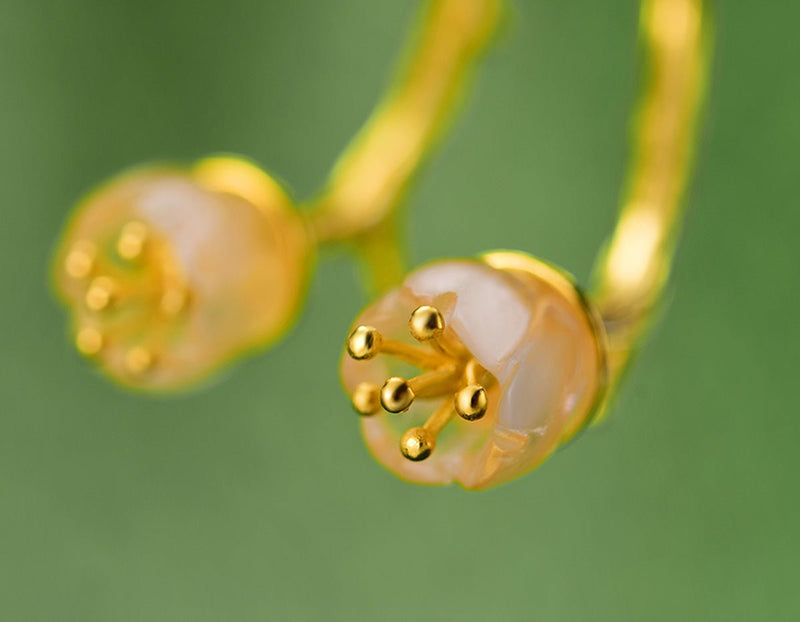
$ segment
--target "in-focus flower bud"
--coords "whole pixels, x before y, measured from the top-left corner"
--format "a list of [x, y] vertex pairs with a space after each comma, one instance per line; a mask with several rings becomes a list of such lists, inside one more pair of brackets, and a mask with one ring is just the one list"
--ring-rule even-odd
[[71, 314], [76, 346], [84, 354], [93, 358], [110, 377], [128, 386], [164, 391], [194, 383], [244, 350], [269, 343], [289, 329], [305, 289], [312, 248], [302, 221], [279, 184], [256, 166], [235, 157], [206, 158], [190, 168], [156, 166], [134, 170], [107, 182], [77, 206], [59, 245], [54, 270], [56, 288]]
[[362, 419], [364, 439], [375, 458], [400, 477], [417, 483], [440, 484], [454, 482], [473, 490], [500, 484], [537, 466], [560, 445], [586, 425], [601, 403], [605, 386], [605, 352], [603, 326], [568, 276], [540, 261], [521, 253], [497, 252], [472, 260], [450, 260], [431, 263], [408, 276], [403, 284], [366, 309], [357, 320], [349, 339], [342, 365], [343, 383]]

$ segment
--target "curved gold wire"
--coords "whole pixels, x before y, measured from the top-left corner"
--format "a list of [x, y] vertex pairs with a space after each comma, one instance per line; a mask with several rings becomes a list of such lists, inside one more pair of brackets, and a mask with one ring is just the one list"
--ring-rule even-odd
[[397, 244], [392, 243], [396, 227], [393, 216], [413, 177], [446, 127], [481, 54], [489, 42], [500, 20], [502, 0], [431, 0], [424, 8], [416, 35], [411, 37], [406, 55], [408, 59], [388, 93], [365, 125], [336, 163], [325, 189], [310, 205], [309, 223], [313, 237], [319, 242], [355, 239], [359, 241], [376, 290], [381, 291], [401, 280], [405, 267]]
[[643, 0], [640, 18], [640, 35], [647, 53], [645, 83], [634, 124], [630, 172], [615, 231], [598, 259], [595, 269], [591, 296], [601, 315], [607, 332], [610, 386], [613, 390], [649, 324], [668, 278], [684, 208], [682, 199], [687, 183], [699, 113], [703, 99], [710, 47], [710, 22], [702, 0]]

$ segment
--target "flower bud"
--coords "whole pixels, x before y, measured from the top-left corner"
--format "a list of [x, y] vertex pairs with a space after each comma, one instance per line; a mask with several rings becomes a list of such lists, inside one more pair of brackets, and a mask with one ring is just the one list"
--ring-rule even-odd
[[76, 344], [81, 352], [95, 359], [104, 372], [124, 385], [151, 390], [171, 390], [197, 381], [245, 350], [267, 344], [289, 329], [304, 290], [312, 249], [301, 220], [282, 188], [258, 167], [237, 158], [206, 158], [190, 168], [153, 166], [127, 172], [97, 189], [77, 206], [57, 250], [54, 279], [58, 293], [71, 314]]
[[409, 391], [401, 409], [381, 398], [383, 409], [360, 409], [365, 443], [379, 462], [404, 479], [425, 484], [458, 483], [469, 490], [491, 487], [533, 469], [588, 422], [601, 403], [605, 385], [605, 352], [603, 326], [568, 276], [542, 262], [521, 253], [490, 253], [477, 260], [451, 260], [434, 262], [409, 275], [401, 286], [369, 306], [357, 320], [351, 339], [370, 327], [380, 350], [367, 360], [344, 354], [342, 366], [343, 382], [349, 394], [358, 397], [365, 387], [384, 387], [382, 392]]

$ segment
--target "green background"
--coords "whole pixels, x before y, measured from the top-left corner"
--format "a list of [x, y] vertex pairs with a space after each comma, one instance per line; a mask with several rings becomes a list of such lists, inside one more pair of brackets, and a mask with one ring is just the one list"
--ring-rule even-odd
[[[72, 202], [95, 183], [132, 164], [159, 158], [192, 159], [216, 150], [249, 154], [285, 180], [300, 199], [312, 196], [386, 84], [416, 6], [408, 1], [45, 1], [1, 0], [0, 5], [0, 438], [0, 620], [411, 620], [791, 620], [800, 617], [798, 407], [793, 395], [800, 370], [796, 243], [800, 75], [799, 3], [720, 2], [714, 5], [718, 27], [710, 96], [686, 222], [664, 319], [652, 335], [610, 419], [525, 478], [486, 493], [408, 486], [374, 463], [361, 444], [355, 419], [338, 384], [337, 367], [344, 333], [364, 301], [352, 262], [341, 252], [323, 255], [301, 323], [276, 349], [243, 362], [200, 393], [158, 400], [127, 394], [100, 378], [77, 357], [65, 338], [65, 319], [45, 283], [52, 246]], [[585, 282], [597, 249], [611, 228], [625, 167], [628, 120], [638, 82], [635, 2], [519, 1], [460, 116], [410, 198], [409, 230], [413, 263], [500, 247], [520, 248], [563, 265]]]

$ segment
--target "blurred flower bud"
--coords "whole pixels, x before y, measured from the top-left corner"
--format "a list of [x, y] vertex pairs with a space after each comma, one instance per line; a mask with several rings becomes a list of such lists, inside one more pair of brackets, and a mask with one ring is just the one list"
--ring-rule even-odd
[[76, 345], [83, 354], [94, 358], [107, 375], [125, 385], [150, 390], [171, 390], [197, 381], [245, 350], [265, 345], [285, 332], [291, 324], [304, 290], [312, 250], [303, 223], [282, 188], [258, 167], [235, 157], [206, 158], [190, 168], [156, 166], [133, 170], [106, 183], [78, 205], [64, 233], [57, 252], [53, 279], [61, 298], [71, 313]]

